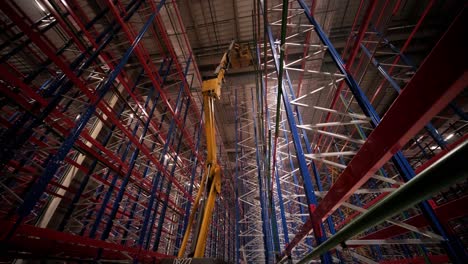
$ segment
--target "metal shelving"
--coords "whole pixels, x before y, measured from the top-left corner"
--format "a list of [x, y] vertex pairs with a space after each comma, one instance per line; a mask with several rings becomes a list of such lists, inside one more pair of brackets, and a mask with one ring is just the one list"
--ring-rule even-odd
[[[147, 2], [143, 1], [122, 1], [117, 5], [111, 1], [100, 3], [69, 1], [37, 1], [44, 14], [33, 14], [13, 1], [2, 4], [2, 17], [7, 18], [4, 35], [8, 37], [2, 44], [2, 142], [1, 165], [4, 173], [0, 190], [2, 197], [2, 254], [12, 257], [46, 256], [50, 258], [112, 261], [133, 259], [146, 262], [174, 255], [178, 250], [183, 232], [186, 212], [189, 208], [203, 167], [203, 153], [199, 150], [202, 128], [200, 103], [190, 90], [199, 87], [201, 80], [174, 1]], [[233, 236], [229, 214], [217, 213], [215, 217], [220, 224], [212, 236], [211, 243], [213, 247], [223, 239]], [[216, 208], [230, 214], [229, 207], [220, 201]], [[211, 253], [226, 259], [232, 257], [232, 253], [218, 254], [218, 249]], [[168, 34], [167, 28], [183, 33], [175, 37]], [[225, 200], [231, 200], [227, 191]], [[96, 17], [87, 17], [95, 12]], [[230, 179], [226, 178], [228, 188]]]
[[[260, 0], [259, 15], [267, 14], [268, 18], [264, 25], [266, 42], [257, 41], [257, 62], [264, 71], [261, 81], [263, 97], [255, 97], [260, 105], [266, 105], [264, 118], [266, 123], [263, 143], [268, 144], [269, 131], [273, 141], [263, 158], [265, 163], [273, 155], [273, 181], [258, 188], [266, 188], [265, 195], [271, 195], [269, 202], [276, 210], [268, 212], [267, 221], [263, 221], [265, 242], [256, 246], [258, 251], [267, 251], [272, 260], [275, 255], [283, 261], [298, 261], [385, 197], [397, 190], [413, 177], [467, 138], [460, 132], [455, 142], [441, 132], [444, 128], [435, 116], [441, 112], [451, 111], [463, 121], [463, 112], [456, 108], [457, 95], [465, 89], [455, 81], [465, 78], [463, 62], [454, 60], [451, 67], [439, 70], [437, 65], [451, 64], [447, 59], [462, 51], [461, 45], [452, 46], [454, 36], [461, 33], [460, 25], [466, 11], [461, 13], [421, 66], [416, 67], [404, 53], [434, 2], [430, 0], [401, 50], [374, 28], [385, 27], [398, 10], [397, 4], [390, 1], [361, 3], [354, 25], [361, 19], [359, 28], [350, 35], [344, 52], [345, 62], [329, 40], [321, 25], [310, 13], [309, 5], [302, 1], [268, 1], [268, 7]], [[465, 249], [447, 224], [450, 219], [463, 217], [466, 213], [459, 210], [447, 215], [449, 208], [463, 201], [454, 199], [451, 203], [443, 203], [438, 206], [431, 200], [423, 202], [416, 207], [409, 209], [379, 225], [374, 226], [355, 238], [350, 237], [334, 250], [321, 255], [321, 263], [343, 262], [386, 263], [398, 259], [402, 261], [449, 260], [460, 264], [467, 257]], [[369, 70], [379, 72], [379, 85], [365, 91], [360, 87]], [[439, 151], [420, 155], [417, 163], [408, 161], [405, 155], [414, 156], [414, 147], [427, 152], [428, 146]], [[382, 98], [394, 100], [390, 108], [383, 110], [379, 102]], [[378, 94], [392, 89], [400, 96], [383, 96]], [[459, 183], [459, 194], [464, 198], [463, 183]], [[432, 82], [421, 76], [440, 76]], [[325, 60], [333, 62], [333, 66], [323, 66]], [[273, 218], [276, 226], [266, 224]], [[260, 172], [268, 180], [268, 172]], [[380, 54], [385, 54], [384, 61], [380, 61]]]
[[[270, 1], [252, 1], [253, 42], [240, 44], [249, 46], [253, 59], [254, 84], [240, 85], [228, 78], [222, 104], [235, 116], [232, 135], [217, 134], [217, 142], [234, 141], [228, 150], [221, 143], [218, 152], [223, 181], [220, 198], [216, 201], [205, 254], [232, 263], [264, 263], [320, 261], [324, 263], [462, 263], [468, 258], [466, 250], [466, 179], [413, 206], [345, 238], [329, 248], [334, 235], [344, 236], [357, 219], [408, 184], [411, 179], [444, 158], [451, 151], [466, 142], [466, 39], [466, 7], [462, 8], [422, 62], [407, 55], [414, 39], [438, 5], [434, 0], [419, 2], [420, 14], [399, 42], [392, 39], [387, 27], [397, 20], [402, 1], [356, 1], [356, 14], [343, 48], [337, 49], [328, 37], [331, 27], [328, 7], [321, 12], [325, 1]], [[0, 62], [0, 225], [0, 255], [5, 262], [17, 259], [53, 259], [62, 261], [157, 262], [177, 255], [205, 166], [202, 104], [200, 97], [202, 78], [176, 1], [120, 0], [116, 1], [36, 0], [30, 9], [21, 1], [8, 0], [1, 5]], [[237, 22], [235, 29], [243, 34], [244, 28]], [[251, 6], [240, 1], [243, 10]]]

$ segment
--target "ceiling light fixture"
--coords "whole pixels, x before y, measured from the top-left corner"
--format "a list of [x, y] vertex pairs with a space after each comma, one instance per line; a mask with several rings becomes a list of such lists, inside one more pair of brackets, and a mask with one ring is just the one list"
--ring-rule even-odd
[[46, 11], [45, 7], [41, 4], [40, 3], [38, 0], [35, 0], [36, 4], [39, 8], [40, 9], [44, 12]]
[[447, 140], [451, 139], [454, 135], [454, 133], [452, 133], [448, 135], [445, 139], [446, 140]]

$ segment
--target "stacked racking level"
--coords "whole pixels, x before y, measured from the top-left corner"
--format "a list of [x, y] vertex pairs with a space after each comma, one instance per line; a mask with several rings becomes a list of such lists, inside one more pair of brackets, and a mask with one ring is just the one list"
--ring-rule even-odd
[[[458, 155], [466, 152], [468, 127], [467, 104], [467, 7], [463, 1], [420, 0], [233, 0], [185, 1], [167, 0], [4, 0], [0, 9], [0, 262], [68, 262], [155, 263], [177, 256], [189, 218], [189, 214], [205, 170], [205, 142], [201, 93], [202, 78], [197, 63], [203, 63], [204, 50], [222, 50], [223, 39], [231, 33], [217, 29], [227, 27], [226, 6], [234, 8], [234, 31], [238, 37], [253, 36], [238, 42], [243, 49], [249, 47], [253, 62], [243, 69], [232, 69], [223, 88], [217, 123], [233, 129], [217, 136], [219, 161], [223, 177], [221, 196], [216, 201], [205, 254], [231, 263], [467, 263], [467, 165]], [[332, 21], [341, 13], [341, 25], [347, 25], [343, 43], [337, 43]], [[194, 13], [178, 9], [178, 4], [195, 7]], [[432, 22], [435, 16], [446, 13], [458, 15], [449, 16]], [[215, 36], [201, 37], [200, 31], [208, 34], [212, 25]], [[196, 44], [198, 54], [192, 53], [191, 41]], [[428, 45], [417, 43], [421, 34]], [[192, 21], [193, 26], [184, 27], [183, 22]], [[181, 18], [180, 11], [191, 16]], [[421, 49], [415, 59], [415, 48]], [[250, 78], [237, 78], [246, 73]]]
[[[1, 5], [2, 29], [0, 84], [1, 101], [0, 163], [2, 175], [0, 181], [1, 252], [2, 260], [41, 258], [74, 261], [131, 261], [150, 262], [175, 255], [179, 248], [193, 199], [204, 167], [202, 107], [198, 96], [201, 80], [175, 1], [48, 1], [39, 0], [28, 2], [7, 1]], [[233, 259], [233, 227], [232, 184], [226, 174], [223, 183], [226, 197], [217, 202], [214, 216], [216, 225], [210, 231], [207, 254], [226, 260]]]
[[[326, 263], [465, 263], [468, 259], [465, 240], [467, 210], [463, 205], [466, 200], [467, 164], [459, 164], [454, 167], [465, 178], [449, 189], [439, 188], [437, 196], [409, 208], [390, 218], [383, 218], [356, 231], [349, 231], [373, 206], [412, 185], [404, 183], [445, 156], [449, 151], [466, 142], [466, 114], [457, 105], [465, 101], [468, 74], [466, 70], [466, 41], [456, 37], [466, 33], [464, 26], [468, 17], [466, 7], [462, 5], [446, 30], [422, 64], [417, 65], [404, 53], [436, 1], [424, 2], [422, 11], [405, 42], [399, 47], [390, 41], [384, 31], [401, 10], [402, 1], [360, 1], [352, 30], [342, 54], [338, 52], [328, 38], [329, 23], [324, 2], [296, 0], [274, 1], [258, 1], [254, 9], [255, 51], [260, 72], [257, 76], [256, 93], [250, 96], [256, 101], [249, 103], [250, 97], [244, 94], [238, 105], [237, 151], [238, 162], [251, 170], [236, 172], [238, 188], [238, 263], [252, 263], [259, 259], [266, 262], [307, 263], [318, 261]], [[248, 135], [245, 119], [256, 124]], [[249, 150], [255, 146], [266, 146], [260, 153]], [[251, 117], [244, 109], [246, 104], [254, 109]], [[253, 184], [258, 185], [259, 195], [250, 189]], [[256, 113], [262, 113], [262, 121], [255, 121]], [[447, 176], [438, 175], [442, 184]], [[375, 78], [369, 87], [367, 79]], [[445, 115], [450, 122], [440, 121]]]

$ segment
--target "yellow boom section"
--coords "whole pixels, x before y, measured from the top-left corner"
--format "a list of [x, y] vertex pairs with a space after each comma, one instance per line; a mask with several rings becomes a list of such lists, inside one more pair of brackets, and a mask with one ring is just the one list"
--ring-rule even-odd
[[[178, 255], [179, 258], [183, 257], [185, 252], [188, 241], [195, 218], [195, 215], [199, 208], [201, 208], [197, 227], [194, 232], [192, 249], [189, 255], [194, 257], [199, 258], [204, 256], [206, 241], [210, 224], [211, 224], [212, 214], [217, 195], [221, 190], [221, 172], [219, 164], [217, 162], [217, 155], [216, 134], [214, 110], [214, 101], [220, 98], [221, 92], [221, 88], [225, 73], [230, 62], [230, 53], [234, 46], [234, 41], [232, 41], [228, 49], [224, 54], [218, 67], [215, 72], [216, 77], [202, 82], [202, 91], [204, 107], [205, 125], [205, 129], [207, 148], [206, 173], [203, 176], [190, 215], [189, 220]], [[206, 198], [202, 200], [202, 196]]]

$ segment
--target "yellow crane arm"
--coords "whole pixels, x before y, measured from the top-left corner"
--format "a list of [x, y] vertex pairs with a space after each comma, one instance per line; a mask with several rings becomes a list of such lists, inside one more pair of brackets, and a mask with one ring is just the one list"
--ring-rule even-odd
[[225, 73], [230, 62], [230, 53], [234, 46], [234, 41], [232, 41], [228, 49], [224, 54], [219, 65], [215, 71], [216, 77], [202, 82], [202, 91], [204, 107], [206, 142], [207, 148], [206, 172], [203, 176], [190, 215], [189, 220], [178, 255], [179, 258], [183, 257], [184, 255], [195, 217], [195, 215], [198, 210], [202, 196], [205, 194], [206, 198], [200, 212], [201, 218], [198, 226], [198, 230], [195, 230], [193, 239], [194, 247], [193, 257], [199, 258], [204, 256], [207, 236], [217, 195], [221, 190], [221, 170], [217, 160], [217, 153], [215, 119], [214, 100], [220, 99], [221, 93], [221, 88]]

